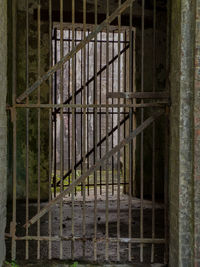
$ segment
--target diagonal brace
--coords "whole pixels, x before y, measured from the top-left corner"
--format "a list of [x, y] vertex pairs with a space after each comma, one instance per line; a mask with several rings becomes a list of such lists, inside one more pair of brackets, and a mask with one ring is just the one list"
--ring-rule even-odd
[[29, 227], [36, 222], [49, 211], [53, 208], [53, 206], [62, 201], [65, 196], [73, 191], [77, 185], [78, 186], [81, 183], [89, 176], [95, 171], [97, 170], [106, 163], [109, 158], [111, 157], [121, 149], [145, 129], [153, 122], [164, 113], [164, 111], [160, 111], [158, 112], [147, 119], [138, 127], [133, 131], [131, 132], [129, 136], [124, 139], [117, 145], [105, 155], [89, 169], [76, 180], [66, 189], [55, 198], [48, 203], [45, 207], [24, 225], [24, 227]]
[[25, 99], [27, 97], [34, 91], [45, 81], [54, 73], [63, 66], [63, 64], [69, 60], [79, 51], [88, 43], [94, 38], [96, 37], [99, 32], [100, 32], [109, 24], [122, 13], [136, 0], [127, 0], [122, 4], [109, 16], [99, 25], [82, 41], [76, 46], [56, 64], [47, 72], [40, 78], [30, 87], [16, 99], [17, 103], [19, 103]]

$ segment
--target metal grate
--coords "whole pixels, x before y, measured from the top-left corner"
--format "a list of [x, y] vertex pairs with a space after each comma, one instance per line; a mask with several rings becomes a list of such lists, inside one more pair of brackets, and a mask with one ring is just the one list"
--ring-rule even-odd
[[[87, 25], [86, 0], [83, 0], [82, 12], [83, 24], [75, 24], [75, 0], [72, 0], [71, 23], [64, 23], [63, 0], [60, 0], [60, 23], [54, 23], [52, 17], [53, 11], [52, 0], [48, 1], [49, 27], [49, 69], [45, 74], [41, 73], [42, 34], [41, 7], [40, 1], [35, 1], [37, 8], [37, 81], [29, 85], [29, 0], [26, 1], [26, 90], [21, 94], [17, 94], [16, 77], [16, 0], [13, 3], [13, 100], [11, 108], [13, 127], [13, 212], [9, 236], [12, 240], [11, 249], [12, 259], [17, 259], [17, 243], [24, 242], [24, 258], [28, 259], [35, 255], [37, 259], [46, 258], [74, 259], [101, 262], [154, 262], [158, 261], [166, 263], [168, 259], [167, 222], [168, 120], [169, 95], [167, 91], [160, 92], [156, 91], [156, 13], [157, 9], [156, 0], [153, 1], [153, 87], [148, 93], [144, 91], [145, 0], [141, 2], [141, 79], [140, 89], [136, 88], [135, 66], [136, 54], [135, 48], [136, 30], [133, 26], [133, 0], [119, 1], [115, 10], [110, 13], [110, 1], [106, 0], [106, 19], [99, 24], [98, 17], [98, 1], [94, 0], [94, 25]], [[26, 151], [25, 211], [24, 218], [20, 218], [24, 226], [16, 227], [18, 220], [17, 184], [18, 177], [17, 168], [18, 161], [17, 154], [17, 119], [22, 109], [25, 113]], [[165, 122], [165, 178], [165, 192], [164, 203], [158, 204], [155, 197], [156, 135], [156, 120], [162, 118]], [[30, 164], [29, 160], [30, 148], [30, 112], [36, 112], [37, 128], [37, 203], [31, 205], [29, 195], [30, 189]], [[41, 167], [45, 159], [41, 156], [43, 119], [44, 112], [48, 112], [48, 128], [46, 133], [49, 141], [48, 150], [49, 173], [48, 182], [48, 203], [43, 203], [41, 199]], [[152, 172], [151, 176], [152, 192], [150, 201], [144, 200], [144, 131], [147, 127], [152, 133]], [[136, 147], [136, 136], [140, 144], [140, 195], [137, 199], [134, 194]], [[48, 102], [43, 101], [42, 94], [44, 81], [48, 81]], [[122, 26], [121, 18], [126, 10], [129, 20], [129, 26]], [[156, 231], [156, 215], [161, 217], [160, 231]], [[117, 18], [117, 25], [111, 25]], [[140, 123], [137, 122], [140, 115]]]

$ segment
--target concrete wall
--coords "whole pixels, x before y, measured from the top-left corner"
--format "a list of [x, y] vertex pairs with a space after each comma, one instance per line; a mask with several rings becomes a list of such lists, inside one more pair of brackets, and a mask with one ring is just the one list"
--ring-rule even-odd
[[6, 222], [6, 191], [7, 169], [7, 129], [6, 106], [7, 82], [7, 0], [0, 0], [0, 26], [1, 24], [0, 31], [0, 62], [1, 60], [0, 69], [0, 266], [1, 266], [5, 256], [4, 234]]
[[193, 89], [194, 59], [193, 55], [194, 49], [194, 32], [195, 10], [194, 1], [184, 0], [171, 1], [171, 53], [170, 58], [171, 68], [170, 72], [171, 92], [171, 99], [172, 103], [170, 121], [171, 121], [170, 156], [170, 195], [169, 193], [170, 201], [170, 266], [193, 266]]

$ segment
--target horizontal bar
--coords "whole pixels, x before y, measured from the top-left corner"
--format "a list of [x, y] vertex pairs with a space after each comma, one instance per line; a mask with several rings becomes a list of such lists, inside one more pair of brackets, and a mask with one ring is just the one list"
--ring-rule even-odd
[[76, 46], [66, 55], [47, 72], [30, 87], [23, 93], [17, 98], [16, 102], [19, 103], [22, 101], [36, 89], [46, 80], [54, 73], [63, 66], [63, 64], [69, 60], [79, 51], [88, 43], [94, 38], [95, 38], [100, 31], [101, 31], [109, 24], [118, 16], [124, 11], [128, 8], [128, 6], [135, 0], [127, 0], [118, 8], [107, 18], [99, 25], [95, 28], [95, 30], [88, 35], [85, 39]]
[[[33, 236], [29, 236], [17, 237], [16, 235], [15, 240], [20, 241], [24, 240], [35, 241], [58, 241], [72, 241], [70, 240], [79, 241], [93, 241], [95, 240], [91, 237], [92, 238], [82, 237], [78, 237], [54, 236], [39, 236], [41, 237]], [[151, 243], [158, 244], [165, 244], [166, 242], [166, 240], [162, 238], [153, 238], [155, 239], [149, 238], [122, 238], [124, 237], [118, 238], [107, 238], [101, 237], [103, 238], [97, 238], [96, 237], [95, 242], [100, 242], [105, 241], [107, 240], [111, 242], [132, 243], [140, 243], [153, 244]]]
[[109, 92], [107, 95], [108, 98], [124, 98], [128, 99], [132, 98], [143, 99], [168, 99], [169, 97], [169, 92], [164, 91], [162, 92]]
[[89, 176], [95, 171], [99, 169], [101, 165], [102, 166], [105, 165], [106, 160], [110, 157], [111, 157], [128, 143], [139, 134], [146, 128], [154, 121], [164, 113], [164, 111], [160, 111], [155, 114], [147, 119], [138, 127], [132, 132], [131, 132], [129, 136], [122, 141], [112, 149], [102, 158], [98, 161], [88, 170], [78, 178], [66, 189], [50, 202], [37, 214], [24, 225], [24, 227], [28, 227], [33, 224], [37, 221], [50, 210], [52, 209], [54, 205], [60, 202], [65, 196], [67, 194], [71, 192], [75, 189], [75, 187], [81, 183]]
[[[163, 101], [161, 102], [157, 102], [138, 104], [84, 104], [42, 104], [17, 104], [13, 106], [15, 108], [50, 108], [83, 108], [87, 109], [92, 108], [100, 108], [100, 109], [109, 107], [112, 108], [112, 107], [115, 108], [121, 107], [128, 108], [128, 107], [132, 108], [136, 108], [155, 107], [163, 107], [167, 104], [169, 104], [169, 102], [167, 101]], [[8, 108], [6, 109], [12, 109], [12, 107], [6, 107]]]
[[[97, 43], [105, 43], [108, 41], [106, 40], [97, 40]], [[68, 38], [67, 38], [62, 40], [65, 42], [69, 42], [70, 41], [71, 43], [72, 39]], [[120, 44], [129, 44], [129, 41], [120, 41]], [[118, 41], [116, 40], [109, 40], [109, 43], [118, 43]], [[60, 41], [60, 39], [58, 38], [53, 37], [52, 40]], [[76, 42], [80, 42], [83, 40], [81, 39], [75, 39]], [[90, 42], [95, 42], [95, 40], [91, 40]]]

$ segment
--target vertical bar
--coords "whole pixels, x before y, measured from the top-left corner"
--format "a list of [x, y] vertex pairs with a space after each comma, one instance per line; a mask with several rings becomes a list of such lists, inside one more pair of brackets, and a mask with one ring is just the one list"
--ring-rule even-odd
[[[77, 117], [76, 108], [75, 111], [75, 165], [76, 167], [77, 158], [77, 138], [76, 133], [77, 121]], [[75, 55], [75, 90], [76, 92], [77, 84], [77, 62], [76, 58], [77, 60], [76, 53]], [[76, 45], [77, 33], [77, 29], [75, 27], [75, 47]], [[75, 166], [75, 181], [77, 177], [77, 175], [76, 168]], [[77, 190], [75, 186], [75, 197], [77, 194]], [[75, 96], [75, 105], [76, 103], [76, 94]]]
[[[144, 177], [144, 165], [143, 167], [144, 161], [144, 134], [142, 131], [141, 136], [141, 142], [140, 161], [140, 169], [141, 175], [140, 180], [141, 184], [140, 193], [141, 202], [140, 215], [140, 238], [143, 238], [143, 201]], [[144, 16], [145, 0], [142, 0], [142, 32], [141, 47], [142, 51], [141, 60], [141, 92], [145, 91], [144, 90]], [[140, 247], [140, 261], [143, 262], [143, 245], [141, 242]], [[141, 108], [141, 124], [143, 123], [144, 119], [144, 108]], [[143, 103], [143, 100], [140, 102]]]
[[[53, 109], [49, 109], [49, 203], [51, 200], [51, 190], [52, 170], [52, 128], [53, 130], [52, 123], [52, 115]], [[49, 66], [51, 69], [52, 63], [52, 0], [49, 0]], [[49, 223], [48, 228], [48, 233], [50, 238], [51, 238], [52, 234], [52, 215], [51, 211], [49, 211], [48, 218]], [[52, 77], [50, 77], [49, 80], [49, 104], [52, 104]], [[52, 257], [52, 243], [50, 239], [49, 239], [48, 255], [49, 261]]]
[[[40, 156], [41, 150], [41, 129], [40, 131], [41, 125], [41, 111], [39, 107], [38, 110], [38, 152], [38, 159], [37, 163], [38, 175], [38, 187], [37, 206], [37, 211], [39, 214], [40, 208], [40, 189], [41, 175], [40, 171], [41, 155]], [[38, 48], [38, 56], [37, 54], [38, 62], [38, 71], [37, 69], [38, 75], [38, 79], [40, 78], [40, 74], [41, 58], [40, 43], [41, 45], [41, 34], [40, 23], [41, 23], [40, 19], [41, 11], [40, 0], [38, 0], [38, 5], [37, 9], [38, 15], [37, 27], [38, 41], [37, 50]], [[39, 261], [40, 257], [40, 241], [38, 238], [37, 247], [37, 258]], [[37, 223], [37, 236], [39, 239], [40, 235], [40, 218]], [[40, 94], [41, 96], [40, 85], [38, 88], [38, 104], [40, 104]]]
[[[90, 56], [89, 58], [90, 49], [89, 51], [90, 47], [90, 42], [88, 43], [87, 56], [87, 81], [89, 81], [90, 75], [89, 68], [89, 64], [90, 66], [89, 62]], [[90, 117], [88, 113], [87, 118], [87, 151], [89, 151], [89, 117]], [[89, 176], [87, 180], [88, 192], [88, 197], [90, 193], [90, 183]], [[87, 104], [89, 104], [89, 83], [87, 86]], [[90, 158], [89, 156], [87, 160], [88, 162], [87, 166], [89, 170], [90, 162]], [[88, 107], [87, 112], [89, 112], [90, 111]], [[89, 31], [88, 29], [88, 33], [89, 35]]]
[[[82, 144], [83, 158], [83, 173], [87, 172], [86, 171], [86, 156], [85, 158], [86, 152], [86, 135], [87, 127], [86, 112], [86, 108], [84, 108], [83, 113], [83, 140]], [[86, 102], [86, 46], [84, 46], [83, 51], [83, 103], [85, 106]], [[83, 238], [87, 237], [86, 236], [86, 203], [85, 205], [86, 198], [85, 181], [84, 179], [83, 186], [83, 225], [82, 223]], [[83, 3], [83, 39], [87, 38], [86, 37], [86, 0], [84, 0]], [[85, 257], [85, 241], [83, 241], [83, 257]]]
[[[107, 158], [106, 163], [106, 238], [105, 257], [106, 261], [108, 261], [109, 255], [109, 174], [108, 167], [109, 163]], [[107, 24], [106, 33], [106, 95], [109, 91], [109, 33], [110, 27], [109, 29], [109, 24]], [[109, 137], [108, 133], [109, 125], [109, 111], [108, 106], [109, 102], [107, 97], [106, 100], [106, 154], [108, 153], [109, 149]], [[109, 0], [107, 0], [106, 16], [108, 19], [110, 10], [109, 5]]]
[[[94, 175], [94, 261], [98, 260], [97, 259], [97, 240], [96, 242], [97, 234], [97, 173], [95, 170]], [[97, 102], [97, 36], [95, 36], [94, 45], [94, 103], [96, 106]], [[94, 108], [94, 121], [93, 119], [94, 125], [94, 164], [96, 164], [97, 158], [97, 110], [98, 109]], [[97, 26], [97, 12], [98, 0], [95, 0], [95, 29]]]
[[[126, 70], [127, 64], [126, 59], [127, 61], [127, 53], [125, 50], [124, 55], [123, 67], [124, 73], [124, 92], [126, 92], [127, 81], [126, 78], [127, 80], [126, 74], [127, 76]], [[123, 162], [124, 170], [123, 175], [124, 173], [124, 192], [126, 195], [127, 190], [126, 185], [126, 174], [127, 176], [126, 167], [126, 146], [124, 146], [124, 158]], [[124, 31], [124, 48], [126, 47], [127, 43], [127, 38], [126, 34], [127, 35], [126, 31]], [[126, 121], [124, 124], [124, 139], [126, 136]], [[124, 104], [126, 104], [126, 100], [124, 98]], [[124, 112], [126, 112], [126, 108], [124, 108]], [[126, 116], [126, 115], [125, 113], [124, 116], [124, 120]]]
[[[28, 222], [29, 218], [29, 109], [26, 109], [26, 222]], [[30, 87], [29, 86], [29, 19], [28, 0], [26, 0], [26, 88]], [[26, 260], [30, 259], [29, 258], [29, 242], [30, 241], [26, 240]], [[27, 226], [26, 227], [26, 236], [30, 235], [29, 234], [29, 230]], [[27, 105], [29, 102], [29, 97], [27, 97], [26, 102]]]
[[[155, 120], [152, 125], [152, 237], [154, 240], [155, 236]], [[153, 12], [153, 67], [152, 71], [153, 73], [153, 92], [155, 92], [156, 84], [156, 71], [155, 73], [156, 67], [156, 0], [154, 0], [153, 5], [154, 3]], [[152, 243], [151, 250], [151, 262], [154, 262], [155, 245], [153, 244]]]
[[[100, 89], [99, 94], [99, 103], [101, 106], [102, 100], [102, 92], [101, 94], [102, 88], [102, 75], [100, 72], [100, 78], [99, 91]], [[102, 32], [100, 32], [100, 71], [102, 67]], [[99, 122], [99, 140], [101, 140], [101, 127], [102, 119], [101, 110], [102, 110], [100, 107]], [[102, 167], [100, 167], [100, 195], [102, 195]], [[102, 148], [101, 144], [99, 149], [100, 151], [100, 159], [102, 155], [102, 151], [101, 146]]]
[[[56, 197], [56, 191], [57, 185], [56, 187], [57, 181], [56, 182], [57, 172], [57, 138], [57, 110], [55, 107], [54, 112], [54, 176], [53, 180], [54, 190], [54, 197]], [[55, 72], [54, 77], [54, 104], [57, 104], [57, 72]], [[55, 61], [54, 64], [58, 63], [57, 62], [57, 30], [55, 27], [54, 32], [55, 43], [54, 60]]]
[[[115, 185], [114, 186], [115, 181], [114, 166], [114, 158], [112, 155], [112, 195], [114, 195], [114, 191]], [[115, 65], [113, 61], [112, 66], [112, 94], [114, 91], [114, 77], [115, 75], [114, 76]], [[112, 49], [112, 58], [114, 58], [115, 46], [114, 40], [115, 38], [115, 33], [113, 29], [112, 40], [113, 38]], [[114, 117], [113, 112], [114, 114], [114, 109], [112, 106], [112, 128], [114, 128]], [[112, 149], [114, 146], [114, 139], [113, 141], [114, 134], [112, 134]], [[114, 104], [114, 100], [112, 97], [112, 104]]]
[[[63, 108], [61, 108], [60, 111], [60, 176], [61, 180], [60, 185], [60, 192], [64, 191], [63, 190], [63, 180], [62, 178], [64, 175], [64, 131], [63, 111]], [[60, 58], [63, 58], [64, 54], [64, 50], [63, 33], [63, 0], [60, 0]], [[64, 78], [63, 75], [64, 67], [63, 64], [60, 70], [60, 103], [63, 103], [63, 89], [64, 91], [63, 84], [64, 80], [62, 79]], [[63, 234], [63, 203], [61, 200], [60, 205], [60, 236], [64, 235]], [[63, 257], [63, 242], [64, 241], [60, 240], [60, 259], [64, 258]]]
[[[68, 108], [68, 170], [70, 169], [71, 159], [70, 161], [71, 157], [71, 152], [70, 154], [71, 149], [70, 134], [71, 119], [70, 112], [70, 108]], [[71, 60], [69, 60], [68, 63], [68, 96], [69, 98], [71, 94], [70, 91], [71, 85], [70, 87], [71, 77], [70, 79], [71, 75], [71, 63], [70, 65]], [[70, 51], [71, 43], [70, 39], [71, 37], [71, 31], [69, 28], [68, 33], [68, 39], [69, 37], [68, 46], [68, 52]], [[70, 175], [68, 178], [68, 184], [70, 184]], [[69, 195], [70, 197], [70, 192]]]
[[[119, 263], [120, 259], [120, 241], [119, 243], [120, 235], [120, 184], [121, 180], [120, 173], [120, 149], [117, 154], [117, 236], [118, 240], [117, 245], [117, 260]], [[120, 53], [121, 43], [121, 15], [119, 15], [118, 18], [118, 94], [121, 90], [121, 77], [120, 73], [121, 69], [121, 57]], [[118, 122], [118, 145], [120, 142], [120, 137], [121, 133], [120, 124], [120, 107], [118, 107], [118, 116], [117, 114]], [[118, 5], [120, 8], [121, 2], [121, 0], [118, 0]], [[118, 104], [120, 105], [121, 100], [118, 97]]]
[[[75, 130], [76, 132], [75, 125], [75, 110], [76, 109], [72, 108], [72, 183], [74, 183], [75, 177], [75, 168], [74, 170], [75, 162]], [[75, 4], [75, 0], [72, 0], [72, 49], [74, 48], [75, 44]], [[75, 77], [75, 58], [73, 55], [72, 60], [72, 104], [75, 104]], [[74, 191], [73, 189], [71, 196], [72, 202], [71, 212], [72, 210], [72, 237], [74, 238]], [[71, 257], [73, 261], [74, 259], [74, 239], [73, 239], [72, 238], [71, 247]]]
[[[131, 240], [132, 236], [132, 191], [133, 171], [133, 141], [131, 141], [129, 147], [129, 237]], [[133, 90], [133, 43], [132, 24], [132, 12], [133, 7], [131, 3], [130, 5], [130, 9], [129, 20], [130, 18], [129, 27], [129, 41], [130, 45], [129, 50], [129, 91], [132, 92]], [[130, 108], [129, 111], [129, 133], [133, 131], [133, 108]], [[132, 245], [130, 241], [129, 243], [129, 261], [133, 260], [132, 259]], [[131, 103], [133, 102], [131, 99]]]
[[16, 241], [15, 237], [16, 225], [16, 126], [17, 122], [16, 120], [17, 118], [15, 105], [16, 101], [16, 26], [17, 22], [16, 5], [16, 0], [12, 0], [12, 30], [13, 28], [12, 37], [12, 96], [13, 114], [11, 114], [13, 117], [13, 203], [12, 218], [11, 231], [12, 237], [11, 252], [12, 260], [16, 260]]

